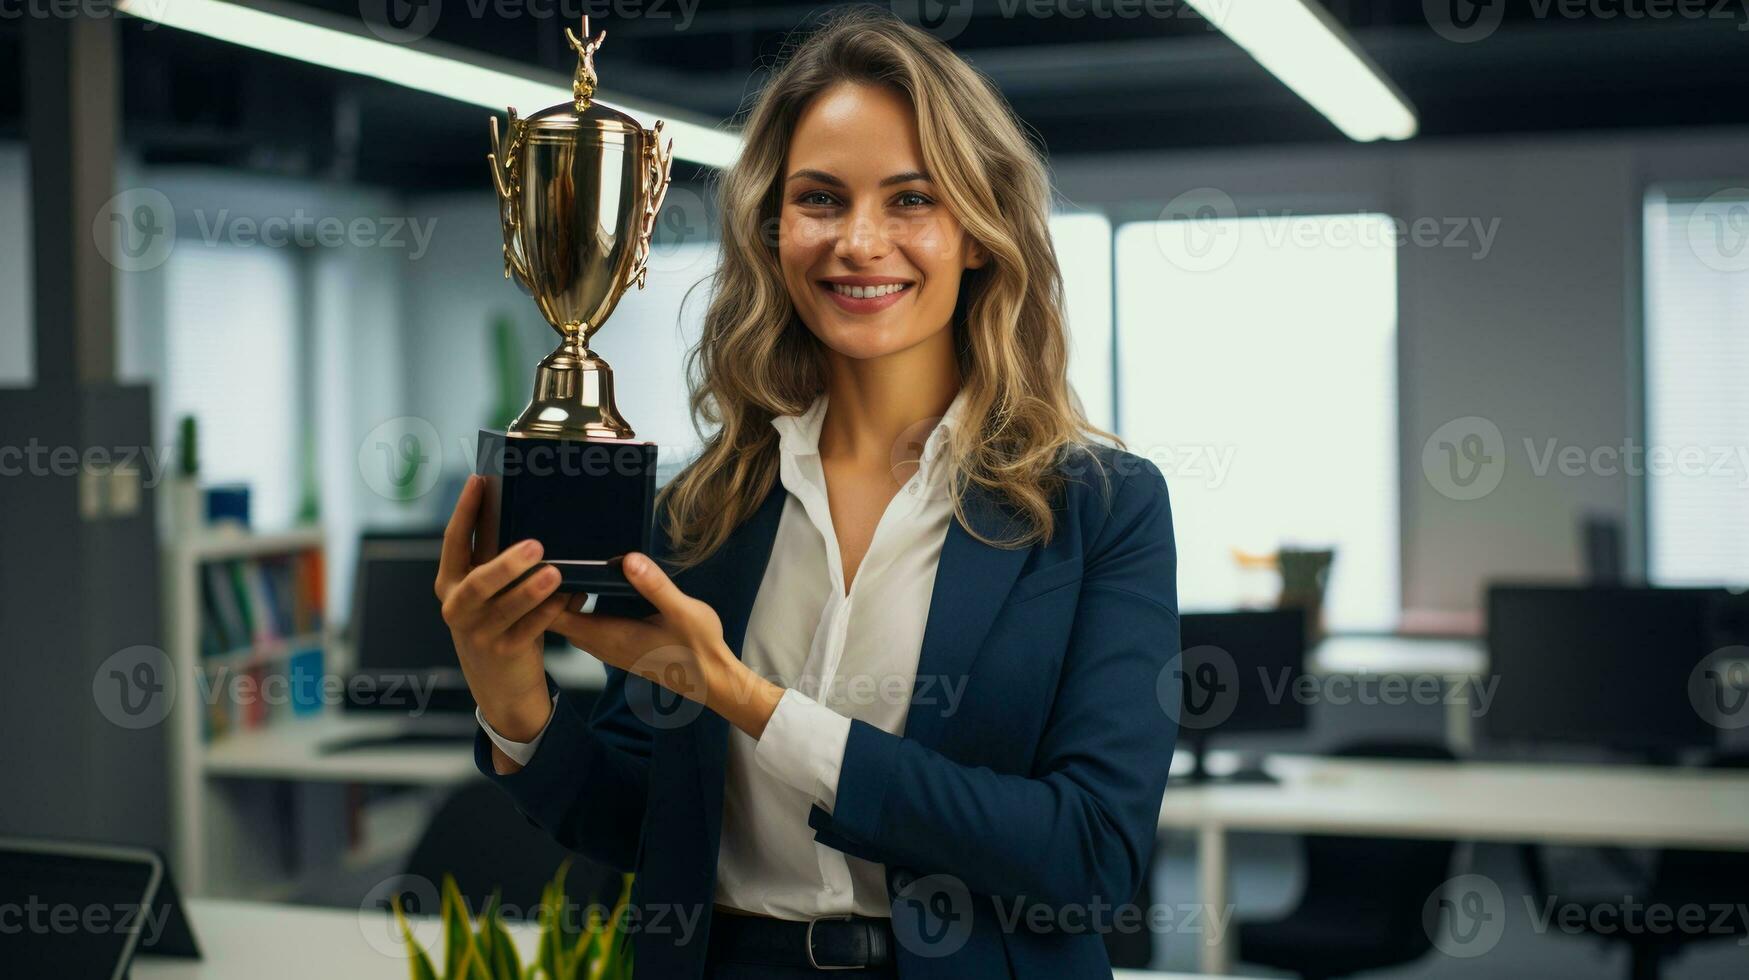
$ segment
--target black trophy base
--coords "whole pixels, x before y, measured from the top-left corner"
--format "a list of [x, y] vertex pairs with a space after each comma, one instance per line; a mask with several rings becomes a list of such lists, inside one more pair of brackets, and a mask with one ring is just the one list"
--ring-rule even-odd
[[496, 543], [481, 559], [531, 537], [543, 545], [543, 563], [561, 571], [560, 591], [611, 596], [637, 596], [621, 570], [621, 558], [631, 551], [650, 551], [656, 494], [657, 448], [654, 443], [574, 440], [508, 435], [504, 431], [485, 429], [480, 429], [475, 470], [486, 479], [486, 497], [476, 532], [476, 548]]

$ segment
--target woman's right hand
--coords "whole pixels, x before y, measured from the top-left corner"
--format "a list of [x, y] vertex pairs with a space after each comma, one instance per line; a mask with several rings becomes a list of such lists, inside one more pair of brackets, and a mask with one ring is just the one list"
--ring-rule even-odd
[[496, 556], [476, 564], [472, 539], [484, 494], [483, 478], [475, 475], [468, 478], [446, 528], [440, 566], [435, 586], [444, 619], [450, 628], [466, 682], [486, 721], [501, 735], [512, 741], [529, 742], [545, 728], [552, 710], [542, 656], [544, 632], [563, 611], [567, 596], [556, 593], [561, 574], [549, 565], [522, 577], [539, 563], [542, 548], [534, 539], [517, 543]]

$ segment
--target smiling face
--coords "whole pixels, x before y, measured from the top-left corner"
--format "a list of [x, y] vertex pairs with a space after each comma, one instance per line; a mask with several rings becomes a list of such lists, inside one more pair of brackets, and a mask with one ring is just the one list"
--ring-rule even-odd
[[964, 271], [984, 264], [986, 254], [965, 232], [925, 172], [915, 113], [904, 94], [888, 88], [845, 82], [820, 93], [802, 113], [792, 136], [783, 173], [779, 258], [786, 285], [801, 321], [830, 351], [853, 359], [870, 359], [909, 350], [933, 338], [946, 339]]

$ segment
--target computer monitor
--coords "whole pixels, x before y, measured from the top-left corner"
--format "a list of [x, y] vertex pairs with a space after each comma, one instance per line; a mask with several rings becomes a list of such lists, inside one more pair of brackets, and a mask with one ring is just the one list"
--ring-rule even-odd
[[[1209, 737], [1217, 733], [1260, 732], [1298, 730], [1307, 727], [1307, 707], [1295, 691], [1306, 666], [1306, 615], [1303, 609], [1184, 614], [1181, 618], [1181, 656], [1178, 670], [1181, 683], [1180, 739], [1194, 749], [1196, 762], [1191, 779], [1200, 781], [1208, 777], [1202, 763]], [[1245, 768], [1237, 778], [1253, 781], [1264, 780], [1260, 768]]]
[[[434, 588], [441, 558], [442, 538], [440, 530], [372, 531], [362, 534], [358, 550], [350, 628], [354, 665], [346, 686], [345, 710], [401, 715], [418, 722], [417, 731], [395, 734], [394, 742], [415, 742], [428, 738], [439, 741], [470, 736], [475, 705], [463, 675], [451, 635]], [[592, 661], [584, 654], [570, 650], [561, 637], [550, 633], [544, 637], [549, 650], [548, 667], [560, 684], [584, 705], [593, 701], [595, 688], [581, 681]], [[557, 647], [568, 654], [556, 660], [551, 655]]]
[[1654, 755], [1714, 744], [1717, 732], [1700, 713], [1690, 696], [1690, 676], [1713, 648], [1726, 593], [1721, 589], [1521, 584], [1496, 584], [1487, 591], [1487, 633], [1491, 670], [1499, 682], [1483, 724], [1488, 740], [1495, 743], [1577, 743]]
[[[432, 532], [368, 532], [360, 538], [349, 629], [355, 668], [347, 686], [347, 709], [413, 714], [431, 710], [472, 710], [472, 704], [455, 702], [451, 694], [458, 689], [466, 691], [453, 641], [434, 590], [441, 555], [442, 537]], [[420, 703], [429, 693], [429, 703]]]

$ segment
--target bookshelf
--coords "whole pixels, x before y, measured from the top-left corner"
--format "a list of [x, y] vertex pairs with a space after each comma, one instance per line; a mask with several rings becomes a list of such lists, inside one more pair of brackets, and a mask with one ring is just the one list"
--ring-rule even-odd
[[[241, 798], [211, 784], [208, 755], [226, 741], [321, 715], [323, 677], [337, 669], [325, 601], [324, 537], [319, 527], [271, 534], [254, 534], [238, 530], [205, 530], [175, 543], [165, 551], [170, 655], [179, 691], [169, 719], [175, 862], [179, 882], [192, 894], [221, 894], [241, 890], [249, 879], [276, 879], [282, 872], [250, 827], [284, 821], [274, 801]], [[213, 854], [220, 854], [228, 882], [213, 881]]]

